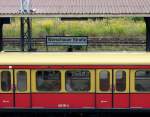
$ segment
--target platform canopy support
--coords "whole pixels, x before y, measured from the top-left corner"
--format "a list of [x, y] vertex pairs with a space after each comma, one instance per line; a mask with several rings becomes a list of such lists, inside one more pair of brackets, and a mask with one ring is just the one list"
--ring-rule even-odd
[[3, 25], [6, 24], [10, 24], [10, 18], [4, 17], [6, 18], [1, 17], [3, 18], [0, 18], [0, 51], [3, 51]]
[[0, 18], [0, 51], [4, 50], [3, 49], [3, 24]]
[[144, 20], [145, 18], [146, 30], [146, 51], [149, 52], [150, 50], [150, 17], [145, 17]]
[[21, 26], [20, 24], [21, 28], [20, 34], [21, 36], [20, 41], [21, 45], [20, 43], [21, 47], [21, 51], [25, 51], [25, 41], [26, 39], [28, 50], [28, 51], [32, 51], [32, 19], [28, 17], [26, 18], [22, 17], [20, 20], [21, 24], [20, 22]]
[[25, 37], [23, 36], [25, 36], [24, 32], [25, 34], [24, 29], [24, 18], [22, 16], [20, 19], [20, 30], [21, 28], [20, 33], [20, 37], [21, 35], [20, 41], [20, 45], [21, 51], [24, 51], [24, 47]]
[[[28, 17], [21, 17], [20, 20], [21, 24], [20, 22], [21, 26], [20, 24], [21, 28], [20, 35], [21, 38], [20, 39], [21, 51], [24, 51], [25, 47], [25, 41], [26, 39], [28, 50], [28, 51], [32, 51], [33, 50], [32, 47], [32, 18]], [[20, 6], [21, 12], [22, 14], [26, 14], [30, 13], [30, 2], [32, 1], [28, 0], [20, 0]]]

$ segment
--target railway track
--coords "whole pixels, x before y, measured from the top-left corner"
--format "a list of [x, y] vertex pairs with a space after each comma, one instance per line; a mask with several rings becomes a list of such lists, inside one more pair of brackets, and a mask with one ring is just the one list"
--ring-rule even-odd
[[[117, 46], [115, 45], [122, 46], [145, 46], [146, 42], [144, 38], [119, 38], [103, 37], [100, 38], [96, 37], [89, 37], [88, 40], [88, 45], [91, 46]], [[4, 38], [3, 40], [4, 46], [6, 45], [19, 46], [20, 44], [20, 38]], [[36, 46], [45, 46], [46, 44], [46, 39], [44, 38], [33, 38], [32, 40], [32, 44]], [[29, 41], [25, 39], [25, 44], [29, 43], [27, 42]]]

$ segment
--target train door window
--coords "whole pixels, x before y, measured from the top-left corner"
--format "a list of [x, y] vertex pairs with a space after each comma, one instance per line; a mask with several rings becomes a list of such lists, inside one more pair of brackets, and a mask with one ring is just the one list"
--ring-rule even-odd
[[90, 89], [90, 72], [87, 70], [74, 70], [70, 71], [66, 71], [65, 78], [66, 76], [66, 90], [69, 91], [89, 91]]
[[28, 90], [27, 89], [27, 72], [25, 71], [18, 71], [17, 74], [17, 90], [21, 92]]
[[126, 89], [126, 72], [124, 71], [117, 71], [116, 74], [116, 90], [119, 91], [125, 91]]
[[109, 72], [104, 70], [105, 71], [101, 71], [99, 74], [100, 88], [101, 91], [108, 91], [110, 87], [110, 73]]
[[38, 91], [60, 91], [61, 87], [61, 75], [60, 71], [37, 71], [36, 74], [36, 87]]
[[1, 90], [4, 91], [10, 91], [11, 89], [11, 75], [10, 71], [2, 71], [1, 74]]
[[136, 71], [135, 76], [135, 90], [138, 91], [150, 91], [150, 70], [138, 70], [140, 71]]

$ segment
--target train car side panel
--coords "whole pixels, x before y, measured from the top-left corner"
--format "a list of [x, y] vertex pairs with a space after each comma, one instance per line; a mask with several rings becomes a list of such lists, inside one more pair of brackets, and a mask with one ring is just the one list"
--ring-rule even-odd
[[96, 94], [96, 108], [112, 108], [112, 94], [108, 94], [104, 93], [105, 94], [99, 93], [101, 94]]
[[0, 108], [13, 108], [14, 105], [14, 101], [13, 94], [9, 93], [10, 94], [0, 94]]
[[131, 94], [130, 101], [130, 107], [133, 108], [150, 108], [150, 94]]
[[130, 107], [133, 108], [150, 108], [150, 69], [135, 69], [131, 70], [131, 78], [130, 82], [131, 86], [129, 87], [131, 87], [130, 102]]
[[72, 94], [71, 93], [67, 94], [68, 93], [64, 94], [52, 94], [46, 93], [48, 94], [41, 93], [37, 93], [39, 94], [32, 94], [32, 107], [35, 108], [41, 108], [39, 107], [44, 108], [93, 108], [95, 107], [94, 98], [94, 94], [82, 94], [78, 93]]
[[114, 108], [129, 108], [129, 94], [114, 94]]
[[17, 93], [16, 95], [15, 93], [15, 107], [18, 108], [30, 108], [31, 103], [30, 105], [31, 102], [30, 99], [30, 94], [21, 94]]
[[[95, 106], [95, 74], [94, 70], [76, 70], [72, 69], [66, 70], [56, 70], [47, 69], [43, 70], [32, 70], [32, 107], [35, 108], [94, 108]], [[53, 74], [53, 78], [51, 77]]]

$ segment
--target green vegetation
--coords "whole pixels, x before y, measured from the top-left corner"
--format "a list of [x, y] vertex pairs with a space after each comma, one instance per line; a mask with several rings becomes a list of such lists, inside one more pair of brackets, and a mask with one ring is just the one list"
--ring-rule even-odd
[[[32, 28], [33, 26], [33, 33], [32, 31], [33, 37], [44, 37], [47, 35], [55, 35], [74, 36], [88, 36], [97, 37], [102, 36], [121, 37], [144, 37], [145, 35], [145, 24], [142, 18], [111, 18], [100, 20], [95, 21], [95, 22], [91, 20], [85, 21], [61, 21], [57, 19], [39, 18], [41, 19], [33, 19]], [[4, 26], [4, 37], [19, 37], [20, 33], [20, 24], [19, 19], [13, 19], [11, 24], [7, 25]]]

